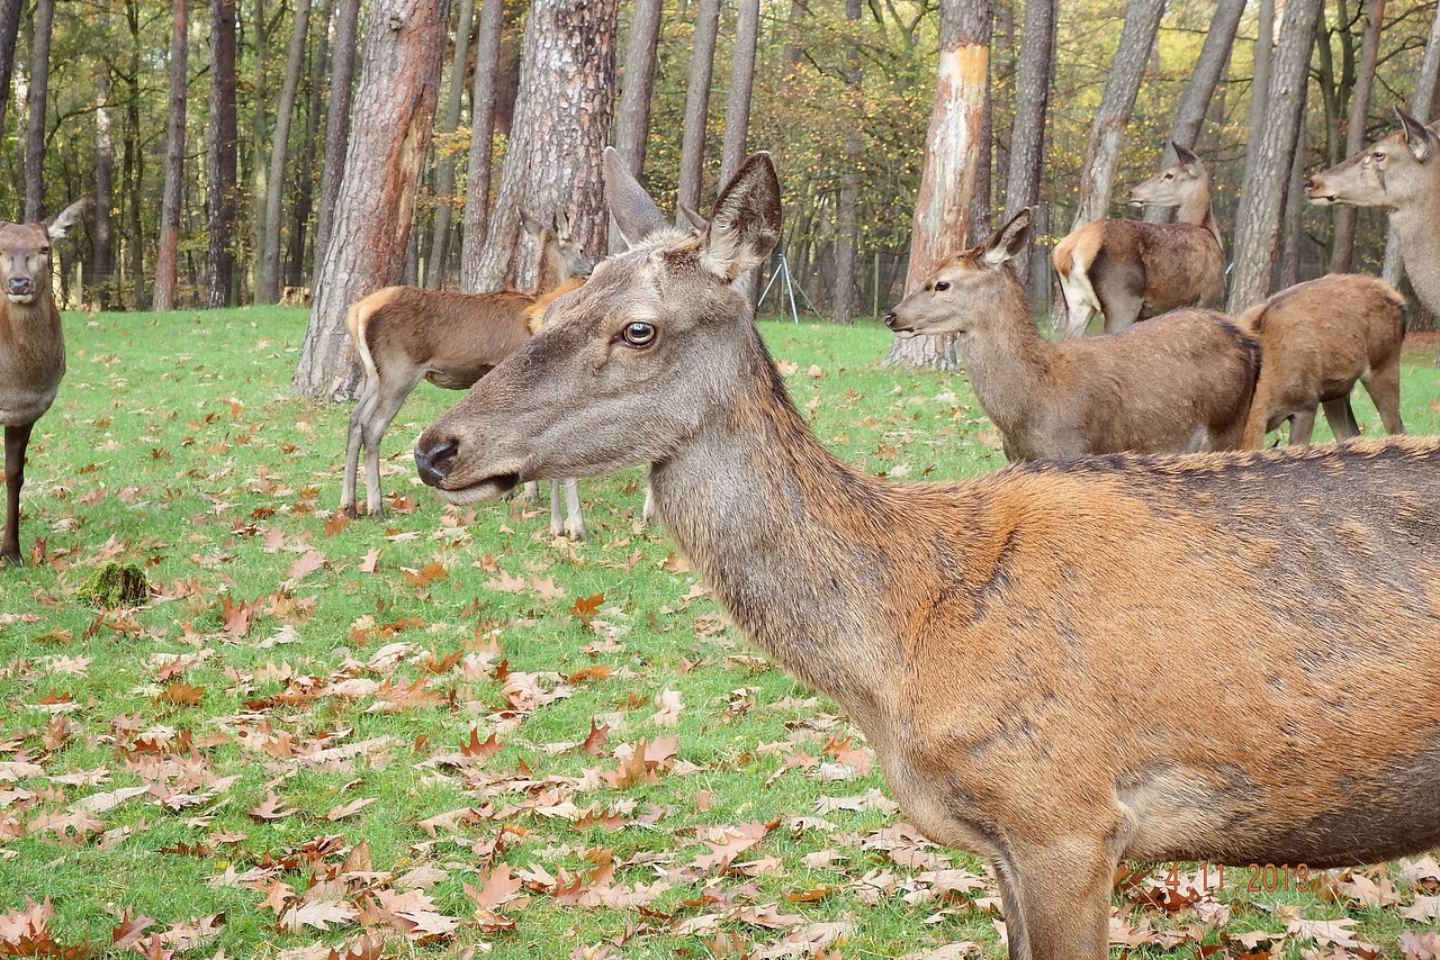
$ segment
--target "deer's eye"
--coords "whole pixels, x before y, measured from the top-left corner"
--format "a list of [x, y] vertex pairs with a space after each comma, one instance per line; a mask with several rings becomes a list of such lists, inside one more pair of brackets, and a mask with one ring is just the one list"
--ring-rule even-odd
[[1372, 154], [1372, 158], [1377, 161], [1384, 161], [1386, 157], [1386, 153], [1378, 151]]
[[935, 292], [942, 292], [948, 290], [950, 287], [950, 283], [946, 281], [938, 281], [934, 284], [933, 288]]
[[630, 346], [639, 348], [648, 347], [654, 340], [656, 336], [656, 329], [654, 325], [644, 322], [636, 321], [628, 324], [621, 330], [621, 338]]
[[38, 249], [38, 254], [42, 256], [48, 256], [50, 252], [49, 246], [45, 246]]
[[1167, 180], [1165, 181], [1173, 180], [1174, 174], [1168, 172], [1164, 174], [1162, 179]]

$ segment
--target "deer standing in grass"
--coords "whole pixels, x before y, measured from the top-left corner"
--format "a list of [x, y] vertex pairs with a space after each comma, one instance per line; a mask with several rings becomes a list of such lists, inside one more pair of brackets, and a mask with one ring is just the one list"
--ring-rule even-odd
[[1380, 279], [1357, 274], [1332, 274], [1284, 289], [1237, 317], [1236, 323], [1257, 337], [1261, 345], [1263, 360], [1241, 446], [1254, 449], [1263, 446], [1266, 433], [1290, 419], [1289, 444], [1309, 444], [1317, 407], [1322, 405], [1334, 436], [1343, 441], [1360, 433], [1349, 398], [1357, 379], [1365, 385], [1389, 434], [1405, 432], [1400, 410], [1400, 363], [1406, 324], [1405, 298]]
[[1259, 345], [1220, 314], [1202, 310], [1177, 310], [1122, 334], [1053, 342], [1039, 335], [1025, 291], [1009, 262], [1029, 241], [1030, 211], [1022, 210], [985, 242], [952, 258], [890, 312], [885, 324], [902, 335], [956, 333], [956, 346], [981, 406], [1002, 434], [1006, 456], [1012, 461], [1118, 452], [1193, 452], [1236, 448], [1239, 444], [1261, 363]]
[[592, 475], [650, 463], [658, 516], [738, 626], [792, 673], [836, 699], [865, 733], [905, 814], [934, 841], [981, 851], [994, 861], [1013, 959], [1102, 960], [1107, 954], [1111, 888], [1118, 859], [1330, 865], [1374, 862], [1440, 844], [1440, 441], [1368, 441], [1289, 452], [1110, 457], [1018, 465], [964, 484], [888, 484], [840, 462], [817, 441], [793, 403], [735, 287], [773, 248], [780, 234], [780, 187], [769, 155], [752, 155], [720, 193], [709, 228], [698, 237], [673, 229], [613, 152], [605, 157], [607, 202], [631, 249], [601, 262], [585, 287], [556, 304], [546, 327], [423, 433], [414, 454], [422, 479], [456, 504], [496, 497], [527, 479]]
[[63, 238], [80, 217], [90, 198], [82, 198], [45, 223], [0, 223], [0, 288], [5, 296], [0, 302], [0, 425], [4, 425], [7, 510], [0, 560], [15, 566], [24, 564], [19, 543], [20, 493], [23, 483], [26, 451], [34, 423], [51, 407], [67, 367], [62, 322], [51, 288], [51, 244]]
[[1440, 316], [1440, 158], [1440, 139], [1435, 130], [1403, 110], [1396, 109], [1402, 129], [1370, 145], [1343, 162], [1306, 180], [1306, 191], [1311, 203], [1322, 205], [1337, 203], [1385, 209], [1398, 243], [1400, 255], [1417, 296], [1430, 312]]
[[[381, 289], [352, 305], [347, 314], [347, 327], [363, 363], [365, 380], [349, 421], [346, 464], [340, 509], [352, 518], [356, 513], [356, 484], [361, 448], [366, 452], [366, 511], [372, 516], [384, 515], [379, 466], [379, 442], [409, 393], [424, 379], [446, 389], [465, 390], [527, 341], [551, 301], [579, 285], [592, 267], [577, 244], [572, 241], [567, 218], [546, 227], [522, 211], [522, 222], [537, 244], [536, 291], [529, 293], [511, 289], [480, 294], [397, 286]], [[552, 485], [552, 532], [585, 538], [577, 488], [573, 479], [565, 481], [568, 515], [562, 528], [559, 522], [558, 494]]]
[[1067, 337], [1083, 336], [1094, 311], [1103, 314], [1105, 333], [1118, 333], [1140, 320], [1181, 307], [1209, 305], [1222, 296], [1225, 264], [1223, 246], [1212, 208], [1210, 178], [1204, 163], [1193, 151], [1172, 142], [1180, 162], [1130, 190], [1130, 204], [1178, 207], [1176, 223], [1158, 224], [1127, 220], [1105, 219], [1085, 224], [1064, 237], [1051, 254], [1068, 312], [1063, 330]]

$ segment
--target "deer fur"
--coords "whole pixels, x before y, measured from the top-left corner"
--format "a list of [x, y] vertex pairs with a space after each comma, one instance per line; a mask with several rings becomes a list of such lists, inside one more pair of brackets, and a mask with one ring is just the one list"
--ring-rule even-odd
[[422, 479], [454, 503], [497, 497], [525, 479], [598, 474], [649, 462], [658, 516], [739, 628], [796, 676], [833, 697], [865, 733], [905, 814], [933, 841], [979, 851], [994, 860], [1012, 959], [1101, 960], [1107, 956], [1111, 885], [1119, 859], [1330, 865], [1376, 862], [1440, 844], [1440, 536], [1440, 442], [1402, 438], [1275, 452], [1109, 457], [1021, 464], [964, 484], [889, 484], [839, 462], [810, 433], [736, 291], [746, 270], [771, 251], [780, 233], [779, 183], [768, 154], [752, 155], [720, 193], [710, 228], [697, 238], [674, 230], [615, 154], [605, 160], [607, 203], [632, 249], [601, 263], [585, 287], [556, 305], [549, 325], [421, 434], [414, 456]]
[[1417, 297], [1431, 313], [1440, 315], [1440, 193], [1440, 140], [1436, 125], [1428, 126], [1405, 111], [1397, 108], [1401, 129], [1370, 145], [1351, 158], [1306, 180], [1309, 202], [1322, 205], [1336, 203], [1385, 208], [1397, 241], [1400, 255]]
[[886, 325], [902, 335], [956, 334], [956, 348], [982, 407], [1000, 431], [1008, 459], [1023, 460], [1118, 452], [1193, 452], [1234, 448], [1239, 445], [1262, 357], [1255, 341], [1216, 312], [1200, 310], [1177, 310], [1121, 334], [1053, 342], [1037, 332], [1026, 293], [1009, 262], [1029, 242], [1031, 211], [1022, 210], [984, 242], [950, 259], [886, 316]]
[[1181, 307], [1212, 305], [1222, 296], [1225, 264], [1223, 246], [1212, 208], [1209, 172], [1201, 159], [1185, 147], [1172, 143], [1180, 162], [1133, 188], [1128, 197], [1132, 205], [1178, 206], [1176, 223], [1158, 224], [1109, 218], [1082, 225], [1063, 238], [1051, 254], [1068, 312], [1063, 328], [1066, 337], [1082, 337], [1094, 311], [1103, 314], [1105, 333], [1121, 332], [1138, 321]]
[[[548, 228], [522, 212], [522, 222], [537, 244], [537, 290], [529, 293], [511, 289], [481, 294], [396, 286], [376, 291], [350, 307], [345, 321], [364, 368], [365, 380], [349, 422], [346, 465], [340, 507], [348, 516], [356, 515], [356, 482], [361, 449], [366, 451], [366, 511], [372, 516], [384, 515], [379, 469], [380, 439], [408, 395], [423, 378], [445, 389], [465, 390], [529, 339], [532, 325], [555, 297], [569, 290], [592, 267], [577, 245], [571, 242], [568, 220], [554, 221]], [[552, 531], [584, 539], [584, 529], [577, 489], [572, 479], [566, 483], [568, 519], [559, 525], [558, 492], [552, 488]]]
[[69, 229], [78, 221], [89, 201], [88, 196], [72, 203], [46, 223], [0, 223], [0, 311], [0, 423], [4, 428], [5, 449], [6, 523], [0, 546], [0, 564], [23, 565], [19, 543], [20, 493], [24, 480], [25, 456], [33, 425], [51, 407], [67, 367], [62, 322], [51, 288], [51, 244], [64, 238]]
[[1364, 383], [1389, 434], [1405, 433], [1400, 410], [1400, 363], [1406, 326], [1405, 298], [1380, 279], [1356, 274], [1332, 274], [1284, 289], [1239, 316], [1235, 322], [1259, 339], [1264, 359], [1243, 436], [1242, 447], [1261, 448], [1267, 432], [1290, 420], [1289, 443], [1308, 444], [1318, 406], [1324, 405], [1326, 417], [1337, 440], [1358, 436], [1359, 430], [1349, 398], [1356, 380]]

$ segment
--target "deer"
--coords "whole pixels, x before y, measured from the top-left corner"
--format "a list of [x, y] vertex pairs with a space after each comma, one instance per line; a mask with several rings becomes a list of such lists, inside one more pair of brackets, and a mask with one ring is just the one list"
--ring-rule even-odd
[[[592, 266], [577, 243], [572, 241], [568, 217], [553, 218], [548, 228], [522, 210], [522, 224], [538, 245], [535, 292], [511, 289], [479, 294], [399, 286], [382, 288], [352, 305], [346, 315], [347, 328], [362, 362], [365, 379], [348, 423], [347, 456], [340, 508], [347, 516], [356, 517], [356, 483], [362, 447], [366, 454], [366, 506], [370, 517], [384, 516], [379, 469], [379, 452], [382, 436], [412, 390], [423, 378], [445, 389], [465, 390], [523, 344], [552, 300], [580, 285]], [[572, 479], [565, 482], [568, 516], [562, 527], [559, 518], [558, 492], [551, 486], [551, 533], [585, 539], [577, 487]]]
[[4, 428], [5, 454], [6, 518], [3, 539], [0, 543], [0, 564], [21, 567], [24, 561], [19, 542], [20, 495], [23, 484], [26, 453], [33, 427], [53, 404], [67, 367], [62, 321], [51, 287], [51, 244], [63, 239], [80, 218], [91, 198], [85, 197], [75, 201], [47, 221], [28, 223], [0, 222], [0, 288], [5, 294], [0, 303], [0, 423]]
[[1176, 310], [1120, 334], [1051, 342], [1040, 335], [1033, 320], [1028, 297], [1010, 262], [1030, 241], [1031, 211], [1023, 209], [985, 241], [946, 260], [929, 279], [886, 314], [885, 325], [902, 336], [956, 334], [956, 347], [980, 404], [1002, 435], [1004, 452], [1010, 461], [1135, 451], [1142, 452], [1194, 452], [1238, 447], [1262, 362], [1257, 341], [1217, 312], [1196, 309]]
[[1171, 141], [1179, 161], [1131, 189], [1128, 196], [1129, 204], [1178, 207], [1176, 223], [1158, 224], [1118, 219], [1103, 219], [1080, 226], [1062, 239], [1051, 254], [1068, 312], [1062, 330], [1068, 338], [1083, 336], [1094, 311], [1103, 314], [1105, 333], [1118, 333], [1139, 321], [1177, 308], [1214, 305], [1222, 295], [1225, 266], [1223, 244], [1212, 209], [1210, 175], [1203, 161], [1193, 151]]
[[1440, 549], [1440, 441], [1403, 437], [1280, 450], [1166, 455], [1124, 454], [1022, 463], [961, 483], [892, 483], [842, 463], [812, 435], [736, 291], [781, 235], [780, 181], [769, 154], [752, 154], [719, 192], [708, 229], [696, 235], [672, 227], [615, 153], [603, 158], [607, 204], [630, 248], [599, 263], [586, 285], [553, 305], [545, 327], [422, 432], [413, 453], [420, 479], [453, 504], [496, 498], [525, 480], [601, 474], [649, 463], [658, 518], [740, 630], [794, 676], [834, 698], [874, 748], [903, 813], [932, 841], [979, 852], [993, 860], [1012, 960], [1105, 959], [1113, 875], [1119, 859], [1330, 865], [1376, 862], [1440, 844]]
[[1440, 197], [1440, 161], [1436, 161], [1440, 143], [1435, 126], [1428, 126], [1403, 109], [1396, 109], [1401, 129], [1368, 146], [1341, 163], [1307, 179], [1305, 186], [1309, 202], [1317, 205], [1342, 204], [1385, 209], [1398, 244], [1399, 254], [1418, 298], [1430, 312], [1440, 314]]
[[1236, 323], [1258, 339], [1264, 359], [1240, 446], [1252, 449], [1262, 447], [1266, 434], [1289, 419], [1289, 444], [1309, 444], [1317, 407], [1322, 405], [1334, 436], [1341, 441], [1360, 434], [1349, 398], [1356, 381], [1362, 382], [1373, 401], [1388, 434], [1405, 433], [1400, 407], [1400, 362], [1406, 327], [1406, 302], [1403, 296], [1379, 278], [1354, 274], [1331, 274], [1286, 288], [1236, 317]]

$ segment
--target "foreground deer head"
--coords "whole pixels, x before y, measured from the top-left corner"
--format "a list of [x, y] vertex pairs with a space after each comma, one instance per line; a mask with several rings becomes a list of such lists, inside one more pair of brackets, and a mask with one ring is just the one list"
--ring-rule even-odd
[[73, 203], [46, 222], [25, 224], [0, 223], [0, 286], [10, 304], [29, 305], [50, 298], [51, 268], [51, 242], [65, 237], [68, 231], [78, 220], [90, 201], [87, 197]]
[[1307, 195], [1311, 203], [1323, 205], [1334, 203], [1383, 207], [1393, 210], [1433, 199], [1440, 184], [1440, 163], [1435, 160], [1440, 143], [1435, 133], [1419, 120], [1402, 109], [1396, 110], [1402, 129], [1365, 148], [1354, 156], [1306, 180]]

